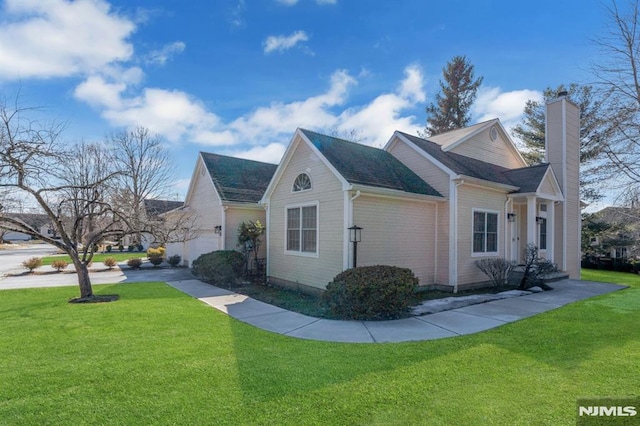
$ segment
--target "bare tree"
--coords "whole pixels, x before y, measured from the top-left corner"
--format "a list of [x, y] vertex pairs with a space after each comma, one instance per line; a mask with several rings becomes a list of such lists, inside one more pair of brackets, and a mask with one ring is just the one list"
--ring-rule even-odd
[[606, 118], [611, 126], [611, 135], [607, 136], [608, 143], [603, 145], [611, 175], [627, 189], [640, 185], [640, 31], [639, 1], [635, 0], [626, 3], [626, 8], [620, 8], [617, 2], [613, 0], [610, 6], [606, 7], [608, 22], [607, 32], [593, 41], [600, 49], [602, 54], [598, 56], [598, 60], [592, 67], [596, 85], [607, 98]]
[[[170, 165], [170, 160], [161, 138], [157, 135], [151, 135], [148, 129], [143, 127], [138, 127], [129, 131], [125, 130], [111, 134], [108, 138], [107, 143], [114, 148], [114, 155], [117, 167], [122, 173], [120, 177], [120, 202], [129, 206], [133, 213], [132, 218], [135, 228], [143, 228], [145, 219], [143, 200], [150, 198], [159, 198], [166, 194], [173, 182], [173, 169]], [[137, 238], [140, 243], [139, 232]]]
[[66, 147], [60, 140], [64, 126], [55, 123], [48, 125], [29, 119], [29, 115], [34, 109], [20, 107], [16, 102], [12, 109], [5, 103], [0, 106], [0, 190], [7, 189], [28, 195], [50, 219], [59, 239], [55, 239], [17, 218], [0, 215], [0, 227], [21, 232], [49, 243], [67, 253], [71, 259], [77, 271], [80, 296], [77, 300], [84, 301], [97, 299], [93, 293], [88, 267], [92, 259], [95, 245], [106, 239], [147, 231], [146, 224], [139, 220], [138, 210], [132, 210], [129, 204], [121, 204], [121, 195], [131, 188], [137, 188], [137, 194], [147, 194], [162, 190], [162, 180], [148, 180], [138, 186], [132, 182], [134, 174], [119, 161], [128, 154], [121, 152], [124, 146], [118, 145], [108, 148], [104, 145], [80, 143]]

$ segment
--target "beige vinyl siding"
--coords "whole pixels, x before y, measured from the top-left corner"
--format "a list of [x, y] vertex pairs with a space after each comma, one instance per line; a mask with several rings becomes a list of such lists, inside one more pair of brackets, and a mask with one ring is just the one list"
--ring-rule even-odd
[[506, 199], [506, 193], [484, 189], [478, 186], [466, 185], [464, 184], [458, 187], [458, 285], [484, 281], [488, 279], [475, 265], [475, 260], [485, 257], [496, 257], [496, 255], [472, 254], [473, 230], [473, 210], [498, 213], [498, 257], [504, 257], [504, 234], [505, 230], [504, 223], [504, 206]]
[[549, 172], [545, 177], [541, 184], [539, 188], [539, 193], [541, 194], [552, 195], [556, 195], [556, 186], [553, 185], [552, 180], [552, 176]]
[[[322, 289], [343, 269], [344, 203], [344, 195], [341, 182], [323, 162], [319, 156], [303, 141], [293, 141], [298, 144], [271, 195], [269, 207], [270, 222], [268, 226], [269, 238], [269, 276], [277, 279]], [[318, 251], [315, 255], [285, 253], [286, 215], [286, 206], [295, 206], [312, 205], [317, 203], [318, 225], [317, 237]], [[294, 193], [291, 188], [297, 176], [302, 173], [307, 173], [311, 179], [312, 189]]]
[[449, 175], [441, 169], [433, 164], [422, 155], [409, 146], [401, 139], [396, 137], [394, 142], [388, 151], [411, 170], [445, 197], [448, 198], [450, 189], [449, 180]]
[[353, 202], [353, 211], [354, 223], [362, 227], [362, 240], [358, 246], [358, 266], [385, 265], [391, 265], [411, 269], [420, 281], [420, 285], [426, 285], [433, 284], [435, 280], [436, 224], [436, 204], [371, 196], [362, 195]]
[[[580, 278], [580, 240], [581, 236], [580, 227], [579, 172], [579, 110], [575, 105], [565, 100], [558, 100], [547, 104], [547, 160], [551, 165], [559, 182], [565, 198], [564, 206], [556, 209], [556, 219], [559, 223], [566, 217], [565, 229], [555, 227], [555, 233], [554, 260], [569, 273], [571, 278]], [[566, 122], [563, 127], [563, 111]], [[566, 251], [566, 259], [561, 255]], [[566, 239], [562, 237], [566, 234]]]
[[[399, 138], [395, 138], [394, 142], [390, 147], [389, 152], [430, 185], [446, 198], [449, 198], [450, 186], [450, 178], [448, 174], [421, 155]], [[437, 236], [437, 253], [435, 253], [436, 270], [435, 283], [440, 284], [447, 284], [449, 281], [449, 243], [450, 221], [449, 213], [450, 205], [448, 201], [442, 203], [438, 203], [435, 209], [437, 209], [437, 229], [434, 230]]]
[[[259, 220], [264, 226], [266, 223], [266, 211], [260, 206], [255, 207], [251, 206], [244, 207], [240, 206], [229, 206], [225, 213], [226, 229], [224, 233], [225, 239], [225, 243], [224, 248], [228, 250], [241, 250], [238, 246], [238, 227], [244, 222], [254, 221]], [[263, 236], [259, 239], [261, 240], [260, 257], [266, 257], [266, 236]]]
[[220, 248], [222, 243], [220, 235], [214, 233], [215, 226], [222, 225], [222, 208], [220, 199], [214, 187], [208, 172], [200, 160], [194, 177], [196, 180], [188, 200], [188, 206], [190, 210], [196, 213], [195, 223], [198, 237], [188, 241], [184, 244], [183, 261], [190, 263], [203, 253]]
[[491, 126], [473, 137], [454, 147], [449, 151], [455, 153], [504, 167], [511, 168], [518, 168], [526, 166], [510, 147], [512, 144], [503, 137], [502, 132], [498, 131], [498, 136], [495, 141], [490, 138]]

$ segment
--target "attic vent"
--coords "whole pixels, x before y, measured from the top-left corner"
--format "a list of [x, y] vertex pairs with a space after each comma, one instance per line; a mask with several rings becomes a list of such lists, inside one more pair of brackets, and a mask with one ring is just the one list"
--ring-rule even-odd
[[490, 136], [492, 141], [494, 141], [497, 139], [498, 135], [498, 131], [496, 126], [492, 126], [492, 127], [490, 130]]

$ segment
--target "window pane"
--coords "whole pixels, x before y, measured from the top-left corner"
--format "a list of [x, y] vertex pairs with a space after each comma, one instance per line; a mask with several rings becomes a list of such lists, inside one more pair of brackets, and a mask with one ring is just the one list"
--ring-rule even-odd
[[474, 232], [473, 243], [473, 252], [476, 253], [480, 252], [484, 252], [484, 237], [485, 237], [484, 233]]
[[316, 206], [302, 207], [302, 251], [307, 252], [316, 252], [317, 232], [316, 220], [317, 218], [317, 210]]
[[487, 232], [490, 233], [497, 233], [498, 225], [498, 215], [493, 213], [488, 213], [486, 214], [487, 218]]
[[478, 212], [474, 212], [474, 232], [484, 232], [485, 230], [485, 213]]
[[497, 233], [487, 233], [487, 246], [486, 251], [489, 252], [496, 252], [498, 251], [497, 244], [498, 239], [497, 238]]
[[540, 227], [540, 238], [539, 245], [541, 250], [546, 250], [547, 248], [547, 220], [548, 219], [544, 218], [541, 220]]
[[287, 240], [286, 244], [287, 250], [296, 251], [300, 251], [300, 208], [294, 208], [290, 209], [287, 209]]

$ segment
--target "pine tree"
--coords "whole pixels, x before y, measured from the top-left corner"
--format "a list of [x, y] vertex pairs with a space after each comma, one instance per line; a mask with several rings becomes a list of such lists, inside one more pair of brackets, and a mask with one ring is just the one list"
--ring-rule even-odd
[[469, 110], [475, 100], [478, 88], [483, 80], [483, 76], [474, 80], [474, 67], [465, 56], [454, 56], [443, 69], [443, 79], [439, 82], [441, 90], [436, 96], [436, 101], [426, 107], [427, 119], [427, 125], [424, 132], [428, 135], [432, 135], [467, 126], [470, 120]]

